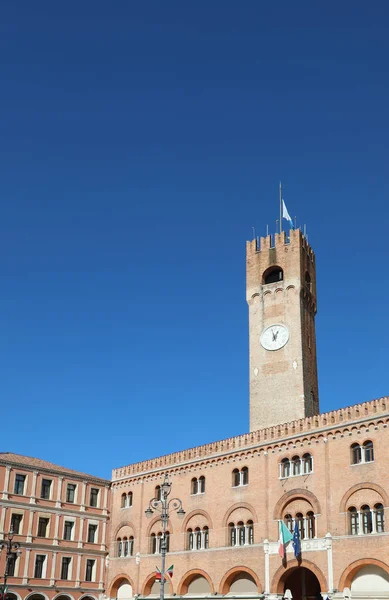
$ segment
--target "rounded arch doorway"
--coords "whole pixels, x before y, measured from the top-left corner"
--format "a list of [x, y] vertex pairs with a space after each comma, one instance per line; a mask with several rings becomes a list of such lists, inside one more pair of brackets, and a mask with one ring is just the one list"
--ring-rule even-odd
[[[293, 600], [321, 600], [321, 589], [319, 581], [315, 574], [309, 569], [305, 567], [295, 567], [285, 574], [286, 576], [284, 580], [284, 590], [283, 590], [285, 597], [293, 598]], [[285, 592], [289, 590], [290, 594]]]

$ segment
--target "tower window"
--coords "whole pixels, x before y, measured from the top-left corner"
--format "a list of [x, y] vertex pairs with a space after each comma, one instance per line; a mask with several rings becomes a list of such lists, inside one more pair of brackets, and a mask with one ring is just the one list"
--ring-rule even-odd
[[306, 272], [305, 275], [305, 288], [306, 292], [311, 292], [311, 278], [308, 272]]
[[283, 280], [283, 270], [278, 266], [272, 266], [274, 267], [270, 267], [267, 271], [266, 270], [263, 276], [263, 284], [268, 284], [278, 282]]

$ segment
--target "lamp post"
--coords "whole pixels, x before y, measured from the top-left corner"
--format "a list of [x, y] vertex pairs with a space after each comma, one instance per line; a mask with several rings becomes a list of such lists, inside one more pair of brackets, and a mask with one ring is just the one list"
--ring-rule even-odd
[[160, 490], [160, 496], [150, 500], [149, 505], [145, 512], [147, 518], [149, 518], [156, 512], [160, 513], [160, 518], [162, 525], [162, 532], [160, 549], [161, 553], [161, 571], [160, 594], [160, 600], [164, 600], [165, 567], [167, 547], [166, 532], [170, 514], [175, 511], [180, 518], [181, 518], [186, 514], [182, 507], [182, 501], [178, 498], [174, 498], [168, 499], [171, 492], [171, 483], [168, 474], [165, 474], [165, 478]]
[[11, 559], [15, 559], [21, 554], [20, 545], [18, 542], [13, 542], [14, 534], [12, 528], [9, 533], [4, 535], [5, 539], [2, 541], [0, 541], [0, 552], [4, 549], [6, 550], [6, 554], [5, 569], [3, 577], [4, 584], [1, 587], [1, 597], [5, 600], [7, 591], [7, 581], [9, 574], [9, 567]]

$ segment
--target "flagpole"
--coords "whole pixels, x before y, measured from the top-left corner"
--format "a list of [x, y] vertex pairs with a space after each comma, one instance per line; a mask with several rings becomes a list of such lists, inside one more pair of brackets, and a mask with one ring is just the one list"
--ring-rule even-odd
[[280, 235], [282, 232], [282, 187], [281, 180], [279, 186], [280, 204]]

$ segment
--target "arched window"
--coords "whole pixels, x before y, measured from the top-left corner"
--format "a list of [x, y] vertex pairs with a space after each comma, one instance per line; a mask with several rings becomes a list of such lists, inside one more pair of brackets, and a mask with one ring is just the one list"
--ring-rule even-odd
[[308, 272], [306, 272], [305, 275], [305, 289], [308, 293], [311, 292], [311, 278]]
[[304, 539], [305, 537], [304, 521], [303, 514], [301, 513], [297, 513], [296, 516], [296, 520], [298, 524], [299, 534], [301, 539]]
[[128, 542], [127, 537], [124, 537], [123, 540], [123, 555], [126, 557], [128, 554]]
[[201, 531], [199, 527], [196, 527], [195, 530], [195, 542], [196, 550], [200, 550], [201, 548], [201, 542], [202, 540]]
[[204, 476], [200, 476], [197, 480], [197, 478], [192, 478], [191, 483], [191, 494], [194, 495], [201, 494], [205, 492], [205, 478]]
[[299, 456], [294, 456], [292, 459], [292, 467], [293, 475], [295, 476], [300, 475], [301, 462]]
[[348, 510], [349, 516], [350, 535], [357, 535], [359, 531], [359, 521], [357, 509], [354, 507], [350, 507]]
[[161, 486], [157, 485], [155, 489], [155, 498], [159, 500], [161, 500]]
[[134, 537], [132, 536], [129, 537], [128, 546], [128, 552], [130, 556], [133, 556], [134, 552]]
[[121, 538], [118, 538], [117, 541], [117, 553], [118, 557], [121, 557], [122, 555], [122, 543]]
[[375, 513], [375, 517], [376, 529], [377, 533], [381, 533], [385, 531], [384, 522], [384, 509], [383, 504], [379, 503], [374, 506]]
[[251, 545], [252, 544], [254, 543], [254, 527], [253, 522], [252, 520], [248, 520], [246, 525], [247, 531], [247, 543]]
[[248, 467], [243, 467], [241, 471], [241, 485], [248, 485], [249, 479], [249, 474]]
[[302, 459], [303, 465], [303, 472], [304, 474], [308, 474], [312, 472], [313, 470], [313, 463], [312, 456], [308, 453], [307, 453], [303, 455]]
[[204, 548], [207, 549], [209, 548], [209, 530], [208, 526], [204, 526], [203, 530], [204, 544]]
[[281, 461], [280, 466], [281, 478], [286, 478], [290, 476], [290, 462], [288, 458], [285, 458]]
[[237, 524], [238, 536], [238, 543], [240, 546], [245, 544], [245, 530], [244, 523], [241, 521], [240, 520]]
[[127, 505], [127, 494], [125, 493], [123, 493], [121, 497], [121, 508], [125, 508]]
[[310, 512], [307, 512], [305, 533], [307, 538], [312, 539], [315, 537], [315, 519], [313, 511], [308, 511]]
[[187, 542], [188, 548], [190, 551], [193, 550], [194, 546], [194, 538], [193, 531], [190, 527], [187, 531]]
[[170, 533], [168, 530], [165, 535], [166, 535], [166, 552], [169, 552], [170, 548]]
[[133, 493], [131, 490], [128, 494], [127, 499], [127, 506], [130, 507], [132, 506], [133, 502]]
[[374, 457], [373, 442], [371, 441], [365, 441], [363, 444], [364, 458], [364, 462], [370, 462], [374, 461]]
[[285, 523], [290, 532], [293, 533], [294, 528], [293, 519], [291, 514], [286, 514], [284, 518]]
[[234, 524], [235, 523], [229, 523], [228, 528], [229, 526], [229, 538], [230, 546], [235, 546], [236, 544], [236, 530]]
[[354, 443], [351, 447], [351, 464], [358, 464], [362, 462], [362, 455], [361, 448], [358, 443]]
[[364, 504], [361, 508], [362, 516], [362, 529], [364, 534], [371, 533], [372, 531], [372, 514], [369, 506]]
[[240, 484], [240, 473], [238, 469], [234, 469], [232, 472], [232, 486], [235, 487], [239, 486]]
[[273, 266], [268, 269], [265, 272], [263, 276], [263, 284], [268, 284], [278, 282], [283, 280], [283, 270], [278, 266]]

